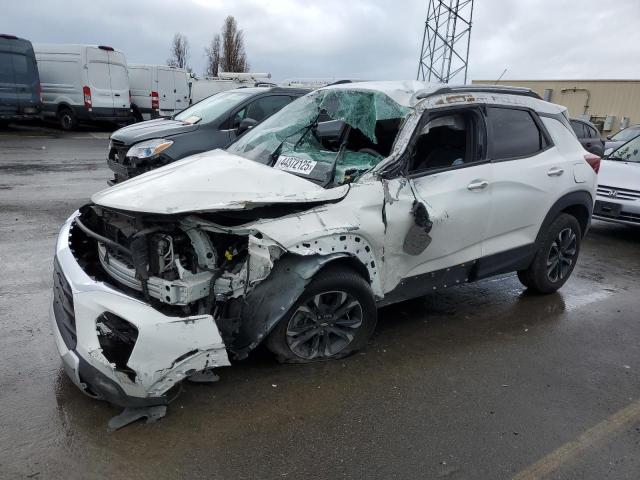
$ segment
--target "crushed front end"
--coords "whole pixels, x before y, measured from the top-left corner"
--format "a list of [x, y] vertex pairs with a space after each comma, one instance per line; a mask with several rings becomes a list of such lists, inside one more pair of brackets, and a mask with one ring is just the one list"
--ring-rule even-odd
[[173, 397], [173, 390], [182, 380], [229, 364], [228, 351], [237, 354], [242, 348], [233, 349], [238, 330], [240, 303], [252, 286], [266, 278], [281, 250], [276, 244], [247, 232], [243, 235], [228, 233], [202, 219], [190, 216], [152, 215], [119, 211], [89, 204], [78, 211], [64, 224], [58, 239], [54, 264], [54, 297], [51, 312], [57, 346], [67, 373], [77, 386], [89, 395], [123, 407], [141, 407], [167, 404]]

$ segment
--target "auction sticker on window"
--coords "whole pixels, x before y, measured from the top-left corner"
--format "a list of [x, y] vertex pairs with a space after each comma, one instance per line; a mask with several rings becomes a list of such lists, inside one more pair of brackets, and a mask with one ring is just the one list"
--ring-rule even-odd
[[274, 166], [274, 168], [280, 169], [286, 171], [307, 175], [311, 173], [315, 167], [317, 163], [316, 161], [308, 159], [289, 156], [281, 155], [278, 159]]

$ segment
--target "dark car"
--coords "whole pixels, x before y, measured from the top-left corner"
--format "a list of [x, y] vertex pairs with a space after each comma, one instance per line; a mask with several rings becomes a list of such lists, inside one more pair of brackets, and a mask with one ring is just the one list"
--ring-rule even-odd
[[627, 143], [640, 135], [640, 125], [632, 125], [619, 131], [615, 135], [607, 137], [607, 141], [605, 143], [605, 152], [609, 153]]
[[7, 123], [11, 121], [35, 118], [40, 116], [42, 105], [40, 81], [35, 56], [32, 45], [29, 41], [12, 35], [0, 34], [0, 123]]
[[578, 119], [570, 119], [570, 123], [580, 142], [587, 151], [601, 157], [604, 155], [604, 147], [605, 143], [602, 139], [596, 127], [590, 122]]
[[205, 99], [189, 107], [171, 118], [151, 120], [128, 126], [118, 130], [111, 135], [108, 159], [109, 168], [115, 173], [114, 179], [108, 182], [112, 185], [193, 154], [227, 146], [240, 135], [294, 100], [311, 91], [307, 89], [253, 87], [255, 88], [240, 88], [219, 93]]

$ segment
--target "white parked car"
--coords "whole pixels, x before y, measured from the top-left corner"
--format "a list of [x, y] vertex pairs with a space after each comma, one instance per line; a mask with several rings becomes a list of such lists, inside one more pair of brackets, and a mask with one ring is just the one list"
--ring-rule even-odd
[[155, 65], [129, 64], [128, 69], [133, 115], [136, 121], [140, 121], [163, 117], [169, 117], [187, 108], [190, 104], [190, 77], [188, 71], [171, 66]]
[[298, 99], [238, 139], [229, 149], [196, 154], [93, 195], [92, 202], [73, 214], [62, 228], [56, 249], [53, 323], [57, 345], [70, 378], [86, 393], [122, 406], [165, 405], [172, 396], [170, 390], [186, 378], [201, 379], [204, 374], [244, 357], [262, 341], [284, 362], [310, 362], [344, 357], [364, 347], [375, 328], [378, 307], [513, 270], [528, 288], [543, 293], [554, 292], [567, 281], [578, 259], [581, 242], [589, 226], [595, 195], [597, 159], [583, 150], [566, 118], [566, 108], [543, 101], [530, 90], [501, 87], [441, 87], [418, 82], [375, 82], [337, 85], [323, 88]]
[[119, 123], [128, 121], [131, 116], [127, 67], [124, 53], [109, 46], [65, 44], [33, 44], [42, 86], [43, 108], [43, 116], [57, 119], [62, 129], [67, 130], [75, 129], [79, 122], [106, 121]]
[[632, 225], [640, 225], [640, 136], [636, 136], [630, 141], [603, 158], [599, 175], [596, 201], [593, 216], [601, 220]]

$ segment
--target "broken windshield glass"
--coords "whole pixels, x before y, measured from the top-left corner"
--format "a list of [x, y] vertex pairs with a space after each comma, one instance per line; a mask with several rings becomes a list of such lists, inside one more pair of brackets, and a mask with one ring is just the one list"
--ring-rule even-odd
[[249, 132], [229, 147], [228, 152], [302, 176], [328, 187], [353, 181], [388, 156], [403, 119], [408, 115], [409, 109], [398, 104], [385, 94], [376, 91], [351, 89], [328, 89], [314, 92], [294, 102]]

